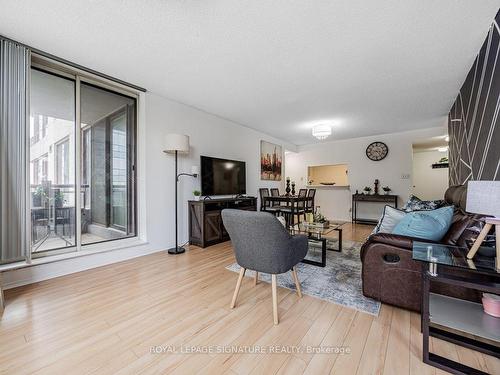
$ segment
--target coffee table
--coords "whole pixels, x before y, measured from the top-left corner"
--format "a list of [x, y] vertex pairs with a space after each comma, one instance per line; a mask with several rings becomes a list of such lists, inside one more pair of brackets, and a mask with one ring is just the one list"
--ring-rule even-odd
[[[308, 236], [309, 242], [309, 248], [316, 248], [318, 244], [321, 248], [321, 261], [311, 260], [306, 258], [301, 262], [322, 267], [326, 266], [326, 250], [341, 252], [342, 250], [342, 227], [346, 222], [332, 222], [324, 227], [314, 226], [303, 222], [290, 227], [290, 232], [292, 235], [297, 234], [304, 234]], [[328, 235], [335, 231], [338, 233], [338, 248], [328, 247]]]

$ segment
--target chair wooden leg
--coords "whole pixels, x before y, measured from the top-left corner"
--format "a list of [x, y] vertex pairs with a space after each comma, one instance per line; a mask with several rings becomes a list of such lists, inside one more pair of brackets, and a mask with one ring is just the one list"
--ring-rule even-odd
[[246, 269], [242, 267], [240, 269], [239, 275], [235, 289], [231, 303], [230, 308], [233, 309], [235, 305], [236, 301], [241, 285], [242, 280], [245, 274]]
[[278, 317], [277, 295], [277, 277], [274, 273], [272, 276], [272, 290], [273, 310], [273, 315], [274, 325], [278, 325], [279, 322]]
[[302, 294], [301, 290], [300, 281], [299, 282], [298, 276], [296, 271], [296, 267], [293, 267], [291, 271], [295, 282], [297, 295], [300, 297], [298, 298], [302, 298]]
[[256, 270], [255, 272], [254, 279], [254, 286], [256, 286], [258, 284], [259, 280], [259, 274]]

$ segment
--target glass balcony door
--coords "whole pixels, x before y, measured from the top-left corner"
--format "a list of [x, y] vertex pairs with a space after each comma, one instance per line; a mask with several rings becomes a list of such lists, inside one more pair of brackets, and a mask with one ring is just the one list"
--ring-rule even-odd
[[131, 98], [90, 85], [82, 83], [81, 87], [82, 165], [81, 173], [82, 189], [82, 206], [81, 229], [83, 245], [93, 243], [128, 237], [135, 236], [135, 182], [133, 165], [135, 161], [135, 100]]
[[32, 252], [41, 252], [74, 247], [76, 243], [75, 222], [75, 131], [76, 127], [75, 116], [75, 80], [65, 78], [32, 68], [31, 75], [30, 120], [30, 146], [29, 150], [30, 170], [31, 236]]
[[[29, 158], [30, 162], [31, 252], [42, 256], [54, 251], [61, 252], [77, 250], [86, 245], [129, 237], [136, 236], [135, 175], [136, 98], [109, 90], [83, 81], [81, 77], [70, 78], [33, 67], [31, 74], [30, 137]], [[76, 97], [81, 98], [77, 104]]]

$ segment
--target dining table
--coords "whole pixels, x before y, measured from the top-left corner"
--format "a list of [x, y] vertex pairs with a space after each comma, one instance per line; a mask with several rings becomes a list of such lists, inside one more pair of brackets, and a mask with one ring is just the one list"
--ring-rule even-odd
[[[270, 207], [274, 208], [278, 208], [278, 212], [285, 213], [285, 218], [287, 222], [287, 227], [295, 225], [295, 216], [300, 213], [304, 210], [309, 208], [309, 203], [312, 203], [313, 199], [312, 197], [300, 197], [297, 195], [288, 195], [284, 195], [276, 196], [271, 196], [263, 197], [264, 202], [263, 203], [264, 208]], [[281, 207], [284, 210], [280, 210]]]

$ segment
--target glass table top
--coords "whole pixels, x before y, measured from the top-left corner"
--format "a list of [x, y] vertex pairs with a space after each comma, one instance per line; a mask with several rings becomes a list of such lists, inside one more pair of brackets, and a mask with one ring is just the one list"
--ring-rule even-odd
[[414, 241], [412, 255], [413, 260], [422, 261], [428, 263], [432, 263], [482, 272], [500, 276], [495, 267], [495, 258], [486, 257], [478, 254], [477, 253], [473, 259], [467, 259], [468, 248], [448, 245], [422, 242]]
[[301, 233], [310, 235], [323, 236], [329, 233], [342, 227], [346, 222], [330, 222], [327, 226], [321, 227], [323, 226], [312, 225], [305, 222], [300, 223], [290, 227], [290, 231], [293, 233]]

